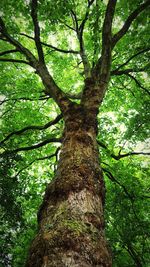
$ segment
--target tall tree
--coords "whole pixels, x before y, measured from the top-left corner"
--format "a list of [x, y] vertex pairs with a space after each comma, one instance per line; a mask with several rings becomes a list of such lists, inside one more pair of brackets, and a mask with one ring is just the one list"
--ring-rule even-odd
[[[143, 125], [146, 125], [148, 120], [147, 107], [149, 92], [147, 88], [147, 78], [150, 64], [148, 58], [150, 49], [148, 39], [148, 18], [150, 1], [118, 1], [114, 0], [104, 1], [96, 0], [86, 1], [51, 1], [36, 1], [6, 0], [1, 2], [0, 36], [2, 47], [0, 58], [2, 65], [2, 77], [6, 77], [2, 89], [2, 114], [6, 119], [1, 143], [4, 166], [4, 175], [8, 176], [8, 169], [11, 169], [12, 161], [16, 164], [14, 169], [18, 167], [17, 163], [25, 160], [28, 164], [21, 163], [24, 169], [38, 161], [48, 160], [54, 156], [59, 157], [59, 159], [53, 180], [47, 186], [43, 201], [38, 212], [38, 232], [32, 243], [26, 264], [27, 267], [58, 266], [112, 266], [112, 256], [107, 244], [104, 232], [104, 218], [105, 188], [103, 176], [103, 171], [108, 178], [120, 186], [129, 199], [133, 202], [133, 196], [120, 181], [116, 180], [109, 167], [107, 160], [100, 167], [99, 146], [103, 148], [110, 157], [117, 161], [131, 156], [148, 154], [148, 152], [127, 151], [121, 152], [130, 138], [132, 142], [138, 131], [140, 141], [146, 140], [148, 132], [143, 130]], [[121, 116], [127, 117], [127, 123], [128, 130], [124, 131], [124, 144], [116, 142], [119, 149], [114, 150], [114, 143], [108, 138], [109, 149], [103, 141], [103, 125], [112, 124], [111, 120], [115, 121], [115, 117], [110, 111], [111, 121], [99, 118], [99, 109], [103, 109], [106, 100], [106, 112], [110, 110], [109, 104]], [[126, 239], [124, 243], [125, 248], [132, 257], [136, 266], [142, 266], [142, 260], [133, 246], [132, 241]], [[58, 112], [56, 118], [47, 122], [47, 118]], [[57, 146], [56, 152], [53, 144], [61, 143], [61, 147]], [[11, 113], [15, 119], [15, 123], [11, 123]], [[122, 109], [126, 105], [126, 115]], [[109, 137], [109, 128], [105, 127]], [[54, 130], [49, 132], [49, 126]], [[14, 177], [19, 175], [20, 169]], [[126, 145], [129, 150], [130, 144]], [[42, 119], [43, 124], [39, 125]]]

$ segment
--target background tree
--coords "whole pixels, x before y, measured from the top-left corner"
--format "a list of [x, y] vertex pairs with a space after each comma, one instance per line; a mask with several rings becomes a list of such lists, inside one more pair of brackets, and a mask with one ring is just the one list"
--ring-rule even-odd
[[[104, 234], [104, 228], [103, 209], [105, 197], [105, 190], [102, 172], [104, 173], [107, 193], [105, 212], [107, 237], [111, 243], [114, 266], [145, 266], [149, 265], [148, 242], [148, 233], [149, 229], [147, 209], [148, 195], [148, 149], [149, 93], [148, 88], [149, 76], [149, 31], [148, 18], [150, 1], [102, 1], [98, 0], [84, 1], [25, 1], [4, 0], [0, 3], [2, 17], [0, 21], [1, 43], [0, 59], [1, 63], [1, 114], [2, 118], [1, 145], [1, 172], [2, 182], [1, 207], [2, 233], [2, 258], [1, 262], [3, 266], [23, 266], [31, 239], [37, 234], [32, 244], [26, 266], [103, 266], [111, 266], [111, 258]], [[38, 214], [39, 228], [36, 234], [36, 223], [35, 214], [40, 204], [46, 186], [46, 193]], [[101, 169], [100, 164], [98, 148], [101, 153]]]

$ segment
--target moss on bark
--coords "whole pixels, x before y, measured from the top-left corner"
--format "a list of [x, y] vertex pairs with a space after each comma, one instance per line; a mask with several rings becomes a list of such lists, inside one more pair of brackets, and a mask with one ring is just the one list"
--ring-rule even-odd
[[38, 267], [71, 266], [69, 267], [81, 266], [94, 267], [92, 266], [111, 267], [111, 259], [104, 233], [104, 226], [103, 209], [105, 194], [105, 190], [102, 172], [99, 165], [99, 159], [96, 138], [96, 128], [89, 124], [85, 129], [85, 114], [81, 107], [76, 107], [74, 112], [67, 114], [65, 119], [66, 123], [61, 153], [57, 171], [54, 179], [47, 187], [43, 202], [39, 210], [38, 218], [39, 226], [39, 232], [32, 245], [26, 267]]

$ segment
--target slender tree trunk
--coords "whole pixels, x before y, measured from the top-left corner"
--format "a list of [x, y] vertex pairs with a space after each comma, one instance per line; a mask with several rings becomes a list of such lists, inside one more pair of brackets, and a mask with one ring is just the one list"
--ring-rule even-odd
[[111, 259], [106, 242], [104, 234], [104, 226], [103, 209], [105, 194], [105, 190], [102, 172], [99, 165], [99, 155], [96, 140], [96, 117], [93, 113], [89, 114], [79, 105], [74, 104], [64, 117], [65, 125], [62, 148], [56, 174], [54, 180], [48, 185], [43, 202], [40, 208], [38, 216], [39, 226], [39, 232], [32, 244], [28, 261], [25, 267], [78, 267], [91, 267], [95, 266], [104, 267], [111, 267]]

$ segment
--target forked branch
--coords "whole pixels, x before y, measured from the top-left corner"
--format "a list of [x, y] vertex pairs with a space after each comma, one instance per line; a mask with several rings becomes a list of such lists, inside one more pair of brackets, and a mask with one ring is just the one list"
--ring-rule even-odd
[[92, 71], [91, 78], [86, 80], [85, 86], [82, 97], [82, 102], [84, 106], [88, 109], [92, 108], [93, 104], [95, 107], [95, 112], [98, 113], [98, 108], [104, 97], [107, 87], [110, 75], [111, 61], [111, 54], [112, 50], [111, 49], [112, 27], [112, 23], [114, 15], [116, 3], [117, 0], [109, 0], [106, 10], [103, 26], [102, 33], [102, 51], [101, 56]]
[[[32, 67], [36, 69], [36, 73], [40, 76], [47, 92], [54, 100], [58, 105], [63, 113], [64, 112], [65, 112], [71, 102], [71, 100], [69, 100], [65, 94], [57, 85], [50, 74], [45, 64], [39, 62], [31, 52], [18, 41], [15, 39], [9, 34], [8, 33], [4, 23], [2, 19], [0, 17], [0, 33], [1, 31], [3, 41], [7, 41], [8, 42], [14, 46], [26, 57]], [[38, 46], [39, 44], [39, 38], [38, 40]], [[40, 57], [42, 56], [40, 53]], [[22, 62], [25, 63], [27, 62]]]
[[90, 0], [92, 1], [88, 1], [88, 3], [85, 15], [80, 25], [79, 26], [78, 19], [75, 12], [72, 9], [71, 12], [72, 18], [74, 23], [80, 47], [80, 54], [82, 61], [84, 69], [84, 74], [86, 79], [87, 78], [91, 76], [91, 70], [90, 63], [87, 56], [85, 49], [83, 36], [83, 32], [84, 30], [85, 24], [89, 17], [89, 13], [91, 5], [93, 4], [95, 0]]

